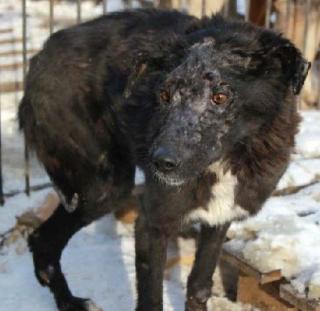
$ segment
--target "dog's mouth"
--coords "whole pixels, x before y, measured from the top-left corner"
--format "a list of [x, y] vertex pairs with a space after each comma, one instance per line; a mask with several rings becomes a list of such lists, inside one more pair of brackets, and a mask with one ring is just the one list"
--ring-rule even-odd
[[183, 185], [185, 182], [185, 180], [181, 178], [177, 177], [174, 177], [163, 173], [157, 170], [154, 170], [153, 173], [154, 178], [159, 182], [165, 185], [178, 187]]

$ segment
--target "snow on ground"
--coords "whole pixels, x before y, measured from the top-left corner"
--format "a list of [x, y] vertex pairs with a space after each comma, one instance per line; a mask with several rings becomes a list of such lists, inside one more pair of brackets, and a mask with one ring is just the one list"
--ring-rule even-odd
[[233, 239], [226, 246], [240, 253], [246, 260], [259, 269], [266, 272], [272, 270], [281, 269], [283, 274], [301, 294], [307, 293], [307, 297], [320, 299], [320, 111], [315, 111], [302, 112], [303, 119], [296, 141], [296, 153], [291, 164], [278, 185], [278, 190], [298, 186], [313, 184], [294, 194], [269, 198], [262, 211], [255, 217], [250, 219], [245, 222], [233, 225], [228, 235]]
[[281, 269], [283, 274], [288, 280], [292, 280], [294, 287], [302, 294], [308, 291], [308, 298], [320, 298], [320, 184], [319, 182], [294, 194], [283, 197], [274, 197], [270, 199], [259, 214], [243, 223], [234, 224], [228, 234], [233, 239], [225, 245], [240, 253], [247, 261], [260, 270], [264, 272]]
[[[113, 217], [109, 216], [85, 228], [74, 236], [63, 253], [62, 266], [69, 283], [75, 295], [92, 298], [99, 306], [108, 311], [120, 311], [133, 310], [135, 302], [135, 278], [133, 228], [131, 225], [124, 225], [115, 221]], [[7, 248], [2, 249], [0, 253], [0, 298], [2, 310], [11, 311], [21, 310], [26, 311], [52, 311], [56, 310], [52, 296], [47, 289], [40, 286], [34, 277], [31, 256], [24, 241], [20, 240]], [[182, 267], [166, 273], [164, 296], [164, 311], [178, 311], [184, 308], [185, 282], [189, 269]], [[28, 208], [33, 207], [39, 207], [50, 190], [48, 189], [40, 192], [36, 192], [29, 198], [22, 194], [7, 200], [6, 205], [0, 210], [1, 221], [7, 224], [0, 227], [0, 232], [6, 231], [10, 225], [14, 224], [15, 215], [20, 214]], [[229, 302], [226, 298], [221, 297], [210, 300], [210, 310], [233, 311], [254, 310], [249, 306], [244, 306]], [[176, 251], [172, 249], [171, 255]]]

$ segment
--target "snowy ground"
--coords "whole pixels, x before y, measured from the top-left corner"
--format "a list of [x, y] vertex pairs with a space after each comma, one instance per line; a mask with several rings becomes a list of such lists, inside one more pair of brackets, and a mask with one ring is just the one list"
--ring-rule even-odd
[[[309, 297], [320, 297], [320, 227], [320, 112], [304, 112], [304, 119], [297, 137], [297, 147], [291, 164], [278, 186], [278, 191], [313, 183], [313, 184], [292, 195], [271, 198], [258, 216], [242, 224], [237, 224], [232, 227], [228, 235], [234, 239], [227, 246], [238, 250], [248, 261], [265, 271], [282, 268], [284, 274], [300, 292], [304, 292], [308, 287]], [[91, 298], [106, 311], [119, 311], [133, 310], [135, 298], [134, 281], [134, 267], [132, 226], [120, 224], [110, 216], [85, 228], [72, 239], [63, 255], [62, 264], [71, 287], [76, 295]], [[56, 311], [50, 292], [38, 285], [33, 275], [31, 258], [24, 241], [20, 239], [9, 247], [0, 250], [0, 292], [1, 310], [8, 311]], [[16, 110], [21, 93], [0, 94], [2, 134], [2, 151], [4, 167], [4, 181], [5, 191], [23, 189], [23, 141], [17, 129]], [[0, 207], [0, 235], [15, 225], [17, 216], [27, 210], [41, 206], [51, 189], [35, 192], [30, 198], [22, 194], [7, 199], [4, 207]], [[47, 23], [49, 8], [47, 1], [28, 2], [28, 22], [29, 48], [39, 48], [48, 34]], [[178, 311], [183, 310], [184, 288], [189, 267], [181, 265], [166, 271], [165, 292], [165, 311], [170, 310]], [[0, 40], [14, 37], [21, 38], [21, 2], [12, 0], [0, 0], [0, 28], [13, 27], [13, 33], [0, 34]], [[75, 4], [63, 2], [55, 8], [56, 21], [55, 30], [73, 23], [77, 17]], [[251, 306], [243, 306], [229, 302], [224, 298], [213, 298], [210, 310], [229, 311], [252, 310]], [[32, 185], [49, 181], [33, 157], [31, 161]], [[18, 70], [1, 70], [0, 75], [0, 82], [21, 81], [22, 71]], [[93, 17], [101, 13], [102, 7], [93, 7], [92, 2], [83, 2], [83, 18]], [[181, 252], [185, 254], [193, 254], [192, 241], [180, 242]], [[20, 56], [0, 57], [0, 64], [9, 64], [22, 61]], [[21, 50], [21, 43], [0, 45], [0, 52], [12, 50]], [[108, 11], [120, 8], [117, 0], [108, 0]], [[170, 251], [172, 256], [176, 255], [176, 250], [173, 246]]]
[[[135, 294], [134, 245], [132, 227], [115, 221], [111, 215], [87, 227], [77, 234], [71, 241], [63, 254], [62, 265], [70, 285], [76, 295], [92, 298], [95, 302], [105, 310], [112, 311], [134, 310]], [[31, 256], [23, 240], [19, 240], [9, 247], [1, 250], [0, 255], [0, 292], [1, 310], [10, 311], [22, 310], [27, 311], [52, 311], [56, 310], [52, 297], [48, 290], [40, 286], [34, 277]], [[164, 298], [165, 302], [165, 310], [183, 311], [184, 301], [184, 287], [189, 268], [180, 266], [166, 271], [165, 290]], [[40, 207], [46, 195], [52, 190], [48, 189], [33, 194], [31, 199], [22, 194], [8, 199], [6, 205], [1, 211], [1, 223], [0, 232], [4, 232], [15, 224], [15, 216], [32, 207]], [[253, 310], [250, 306], [243, 306], [231, 303], [222, 297], [211, 300], [211, 305], [214, 310], [228, 311]], [[191, 252], [193, 242], [185, 242], [185, 253]], [[172, 248], [170, 253], [172, 257], [176, 251]]]

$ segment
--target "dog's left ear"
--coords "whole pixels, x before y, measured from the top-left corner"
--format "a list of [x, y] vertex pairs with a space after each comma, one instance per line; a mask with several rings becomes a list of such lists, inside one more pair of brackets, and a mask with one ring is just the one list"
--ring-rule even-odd
[[286, 42], [281, 45], [273, 49], [272, 54], [279, 57], [281, 61], [282, 66], [282, 70], [285, 78], [292, 89], [293, 94], [298, 95], [302, 88], [307, 75], [311, 65], [311, 63], [306, 60], [302, 55], [300, 51], [289, 42]]

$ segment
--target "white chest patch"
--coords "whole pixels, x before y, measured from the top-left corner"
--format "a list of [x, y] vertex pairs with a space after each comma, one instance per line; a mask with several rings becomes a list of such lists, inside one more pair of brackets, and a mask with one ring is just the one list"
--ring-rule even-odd
[[186, 218], [186, 222], [197, 221], [208, 224], [212, 226], [217, 225], [221, 225], [236, 219], [243, 218], [249, 216], [248, 212], [237, 205], [235, 205], [235, 189], [237, 184], [237, 180], [236, 176], [232, 175], [230, 171], [224, 172], [222, 165], [219, 163], [215, 163], [209, 167], [209, 171], [215, 173], [217, 177], [217, 181], [212, 187], [212, 199], [209, 201], [208, 206], [201, 206], [189, 213]]

